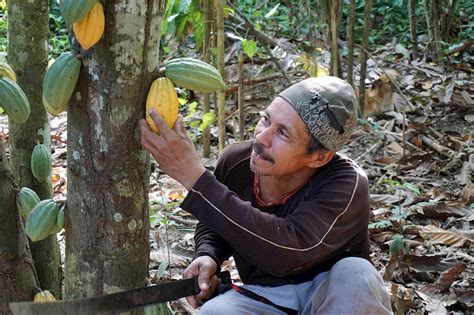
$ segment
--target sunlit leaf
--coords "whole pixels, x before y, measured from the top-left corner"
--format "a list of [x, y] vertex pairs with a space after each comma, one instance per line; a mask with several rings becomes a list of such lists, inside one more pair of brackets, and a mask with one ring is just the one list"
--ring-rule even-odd
[[274, 15], [275, 14], [277, 10], [280, 5], [280, 3], [279, 3], [273, 7], [265, 16], [265, 19], [267, 19]]
[[253, 58], [253, 57], [257, 51], [257, 43], [253, 40], [242, 39], [242, 47], [244, 52], [249, 58]]
[[204, 114], [202, 118], [202, 122], [199, 128], [202, 131], [208, 126], [211, 124], [212, 124], [217, 120], [216, 116], [214, 112], [211, 112]]
[[192, 2], [192, 0], [180, 0], [179, 3], [179, 12], [184, 14], [188, 14], [189, 12], [190, 7]]

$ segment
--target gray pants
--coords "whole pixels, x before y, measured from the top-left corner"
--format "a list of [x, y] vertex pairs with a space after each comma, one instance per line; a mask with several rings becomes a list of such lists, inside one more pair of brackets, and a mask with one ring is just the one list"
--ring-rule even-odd
[[[276, 287], [266, 287], [254, 285], [245, 285], [244, 287], [264, 297], [278, 305], [298, 310], [299, 314], [377, 314], [392, 314], [389, 296], [383, 281], [373, 266], [364, 259], [352, 257], [343, 259], [334, 265], [330, 271], [319, 274], [311, 281], [295, 285], [287, 285]], [[205, 315], [260, 314], [284, 314], [283, 312], [271, 306], [245, 296], [233, 290], [229, 290], [205, 303], [201, 308], [199, 314]]]

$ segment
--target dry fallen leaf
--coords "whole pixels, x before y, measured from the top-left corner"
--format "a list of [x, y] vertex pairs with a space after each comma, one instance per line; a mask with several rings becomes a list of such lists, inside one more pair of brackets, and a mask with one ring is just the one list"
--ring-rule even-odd
[[420, 227], [420, 235], [426, 240], [430, 240], [432, 243], [441, 244], [454, 247], [462, 247], [465, 243], [470, 241], [469, 239], [451, 231], [447, 231], [432, 225]]
[[454, 281], [458, 279], [459, 275], [464, 271], [466, 267], [464, 264], [460, 263], [446, 271], [441, 274], [439, 278], [435, 284], [439, 286], [438, 287], [440, 292], [444, 292], [448, 291], [451, 285]]

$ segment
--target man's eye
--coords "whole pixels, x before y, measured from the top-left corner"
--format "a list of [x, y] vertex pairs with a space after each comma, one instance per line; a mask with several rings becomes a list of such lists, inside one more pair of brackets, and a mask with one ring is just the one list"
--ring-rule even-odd
[[280, 135], [286, 138], [288, 138], [288, 134], [282, 129], [279, 129], [278, 132]]

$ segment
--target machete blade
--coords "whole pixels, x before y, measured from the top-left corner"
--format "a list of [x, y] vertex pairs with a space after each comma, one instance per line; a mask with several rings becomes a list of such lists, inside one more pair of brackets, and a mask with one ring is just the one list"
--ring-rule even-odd
[[[166, 302], [184, 297], [198, 294], [200, 290], [198, 284], [197, 277], [188, 279], [175, 281], [121, 292], [102, 296], [73, 300], [56, 301], [39, 303], [27, 302], [16, 302], [10, 303], [10, 307], [14, 315], [66, 315], [117, 314], [148, 305]], [[230, 274], [227, 272], [221, 272], [217, 274], [223, 283], [230, 283]]]

